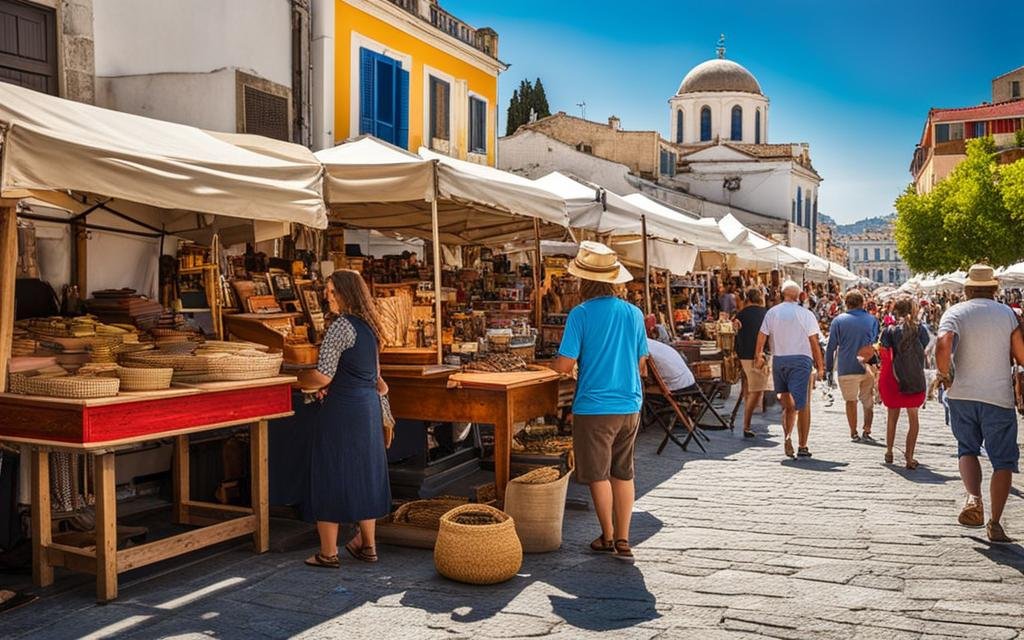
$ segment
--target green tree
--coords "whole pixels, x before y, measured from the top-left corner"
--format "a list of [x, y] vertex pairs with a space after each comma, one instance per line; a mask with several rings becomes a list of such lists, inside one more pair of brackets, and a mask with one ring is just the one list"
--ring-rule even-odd
[[995, 146], [991, 137], [967, 141], [966, 158], [928, 194], [918, 195], [911, 185], [896, 201], [897, 219], [894, 231], [897, 247], [911, 269], [922, 272], [947, 272], [964, 268], [977, 261], [986, 261], [995, 265], [1006, 265], [1024, 258], [1024, 247], [1019, 240], [1024, 229], [1024, 165], [1022, 161], [1000, 168], [994, 158]]
[[1024, 148], [1024, 127], [1015, 131], [1015, 145], [1019, 148]]
[[539, 78], [533, 83], [526, 79], [522, 80], [518, 88], [514, 91], [508, 108], [506, 122], [506, 135], [512, 135], [520, 126], [529, 122], [531, 117], [531, 113], [535, 113], [537, 118], [542, 118], [550, 116], [550, 109], [543, 84]]

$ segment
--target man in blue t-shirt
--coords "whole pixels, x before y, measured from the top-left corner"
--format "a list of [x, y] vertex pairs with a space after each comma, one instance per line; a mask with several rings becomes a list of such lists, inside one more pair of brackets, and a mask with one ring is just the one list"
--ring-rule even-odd
[[[878, 321], [863, 308], [865, 300], [861, 291], [851, 290], [845, 297], [847, 311], [834, 319], [830, 326], [825, 358], [825, 370], [831, 387], [833, 379], [833, 366], [838, 370], [838, 382], [845, 404], [845, 410], [853, 442], [874, 442], [871, 433], [873, 414], [875, 379], [873, 368], [864, 363], [870, 359], [869, 349], [878, 339]], [[863, 406], [863, 435], [857, 435], [857, 402]]]
[[581, 303], [570, 311], [557, 358], [553, 366], [556, 371], [568, 374], [578, 365], [577, 388], [573, 406], [573, 443], [577, 482], [588, 484], [601, 528], [601, 535], [589, 545], [592, 551], [613, 553], [618, 558], [632, 562], [633, 556], [629, 543], [629, 530], [634, 499], [634, 448], [643, 396], [641, 377], [648, 348], [643, 318], [639, 309], [616, 296], [615, 286], [633, 279], [613, 251], [601, 243], [583, 241], [576, 257], [568, 267], [569, 273], [580, 278]]

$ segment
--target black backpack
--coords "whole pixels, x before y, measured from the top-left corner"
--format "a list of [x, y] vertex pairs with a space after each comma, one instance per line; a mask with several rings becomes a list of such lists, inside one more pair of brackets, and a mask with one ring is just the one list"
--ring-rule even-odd
[[924, 365], [925, 359], [924, 348], [915, 335], [912, 341], [908, 337], [904, 342], [903, 329], [891, 327], [886, 330], [891, 332], [891, 341], [893, 345], [893, 371], [901, 393], [906, 394], [916, 394], [926, 392], [927, 384], [924, 373]]

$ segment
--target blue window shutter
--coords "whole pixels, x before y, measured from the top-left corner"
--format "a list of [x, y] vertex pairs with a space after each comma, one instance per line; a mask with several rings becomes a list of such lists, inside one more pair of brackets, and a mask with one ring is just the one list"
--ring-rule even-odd
[[359, 134], [375, 134], [374, 121], [374, 98], [375, 94], [374, 81], [374, 64], [376, 56], [373, 52], [360, 47], [360, 75], [359, 79], [360, 87], [359, 94], [360, 98], [359, 111], [360, 116], [359, 125]]
[[731, 127], [730, 138], [734, 141], [742, 141], [742, 109], [739, 105], [732, 107], [731, 116]]
[[375, 63], [375, 72], [376, 86], [374, 122], [377, 137], [392, 144], [396, 144], [396, 78], [394, 61], [384, 56], [377, 56]]
[[409, 145], [408, 141], [409, 115], [409, 72], [398, 66], [396, 76], [397, 80], [396, 101], [396, 119], [397, 125], [396, 140], [395, 144], [403, 148], [407, 149]]

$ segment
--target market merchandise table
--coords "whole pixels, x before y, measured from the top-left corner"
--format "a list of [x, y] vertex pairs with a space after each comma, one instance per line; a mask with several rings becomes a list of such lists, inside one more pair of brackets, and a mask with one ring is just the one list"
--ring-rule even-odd
[[[32, 446], [31, 463], [33, 580], [41, 588], [53, 583], [53, 567], [60, 566], [97, 575], [97, 600], [104, 603], [117, 597], [117, 574], [251, 533], [258, 554], [269, 549], [269, 524], [267, 462], [267, 420], [292, 415], [291, 392], [292, 377], [282, 376], [257, 380], [179, 385], [163, 391], [125, 393], [109, 398], [78, 400], [1, 393], [0, 398], [0, 440]], [[184, 533], [122, 550], [116, 548], [116, 509], [114, 459], [116, 449], [163, 438], [174, 438], [174, 522], [202, 527]], [[189, 495], [189, 434], [251, 423], [251, 508], [192, 501]], [[50, 451], [68, 451], [93, 455], [96, 499], [96, 546], [78, 548], [53, 542], [50, 503], [49, 457]]]
[[460, 372], [457, 368], [442, 366], [418, 366], [382, 365], [382, 374], [389, 387], [389, 397], [392, 411], [396, 418], [441, 422], [471, 422], [495, 425], [495, 483], [498, 496], [502, 496], [509, 480], [513, 424], [557, 412], [560, 374], [542, 367], [523, 372], [501, 373]]

